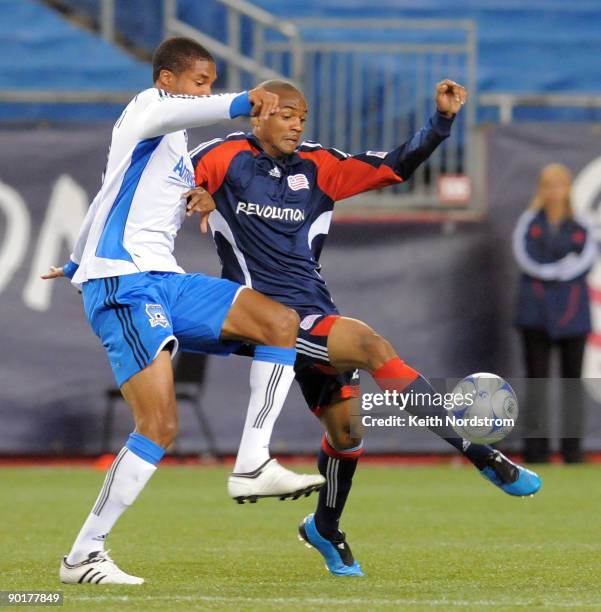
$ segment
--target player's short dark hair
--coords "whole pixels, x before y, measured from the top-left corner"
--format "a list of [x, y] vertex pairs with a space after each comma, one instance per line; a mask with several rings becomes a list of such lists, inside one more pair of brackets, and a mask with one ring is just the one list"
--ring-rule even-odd
[[262, 82], [257, 86], [260, 87], [271, 93], [278, 93], [284, 90], [291, 91], [295, 91], [302, 94], [299, 88], [293, 83], [289, 81], [276, 79], [273, 79]]
[[207, 60], [213, 62], [215, 61], [210, 52], [203, 46], [190, 38], [182, 37], [172, 37], [162, 42], [156, 49], [153, 55], [152, 63], [153, 67], [153, 82], [157, 82], [161, 70], [165, 69], [170, 71], [177, 75], [186, 70], [194, 60]]

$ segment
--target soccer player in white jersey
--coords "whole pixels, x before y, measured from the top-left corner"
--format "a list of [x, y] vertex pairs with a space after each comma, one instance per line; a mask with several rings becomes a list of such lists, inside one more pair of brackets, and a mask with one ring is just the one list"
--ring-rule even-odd
[[[178, 350], [228, 354], [245, 342], [259, 344], [250, 372], [251, 398], [233, 477], [229, 483], [230, 495], [240, 501], [270, 496], [293, 497], [316, 490], [326, 481], [322, 476], [299, 475], [287, 470], [269, 457], [269, 441], [273, 427], [293, 379], [298, 316], [294, 311], [236, 283], [199, 274], [185, 274], [173, 257], [174, 239], [186, 214], [185, 192], [194, 186], [194, 173], [188, 153], [185, 128], [195, 127], [242, 115], [260, 114], [265, 117], [277, 109], [278, 96], [259, 88], [237, 94], [209, 95], [216, 76], [215, 62], [204, 47], [186, 38], [172, 38], [159, 45], [153, 59], [154, 87], [141, 92], [130, 102], [113, 128], [109, 157], [101, 188], [90, 208], [69, 263], [62, 268], [52, 268], [45, 278], [68, 276], [82, 290], [85, 313], [91, 326], [104, 345], [116, 379], [134, 415], [135, 429], [109, 470], [100, 493], [71, 550], [61, 563], [60, 578], [65, 583], [141, 584], [144, 580], [121, 571], [104, 551], [104, 543], [115, 522], [134, 501], [150, 479], [164, 453], [177, 434], [177, 417], [171, 357]], [[201, 224], [206, 226], [207, 210], [202, 212]]]

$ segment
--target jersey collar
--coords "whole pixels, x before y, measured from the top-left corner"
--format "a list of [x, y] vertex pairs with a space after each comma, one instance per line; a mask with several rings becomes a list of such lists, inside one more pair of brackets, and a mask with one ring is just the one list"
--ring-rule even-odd
[[288, 156], [283, 160], [277, 160], [266, 153], [263, 149], [257, 138], [251, 133], [247, 133], [246, 137], [252, 147], [260, 151], [260, 155], [265, 157], [271, 162], [285, 170], [290, 167], [298, 165], [303, 161], [296, 151], [292, 154]]

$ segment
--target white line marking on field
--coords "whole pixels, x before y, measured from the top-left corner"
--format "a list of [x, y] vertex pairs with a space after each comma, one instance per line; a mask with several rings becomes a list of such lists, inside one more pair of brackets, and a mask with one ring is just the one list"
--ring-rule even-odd
[[517, 600], [513, 599], [501, 600], [461, 600], [441, 599], [437, 600], [419, 599], [392, 599], [354, 598], [350, 599], [307, 597], [258, 597], [191, 595], [159, 595], [155, 596], [117, 595], [101, 595], [96, 596], [80, 595], [74, 595], [66, 591], [63, 598], [66, 604], [71, 600], [82, 601], [118, 601], [127, 602], [164, 600], [186, 602], [222, 602], [292, 604], [306, 604], [339, 606], [344, 605], [393, 605], [397, 606], [410, 605], [451, 606], [461, 607], [470, 606], [514, 606], [531, 607], [535, 605], [539, 607], [559, 608], [596, 607], [598, 604], [579, 602], [560, 602], [554, 601], [542, 602], [537, 598], [530, 600]]

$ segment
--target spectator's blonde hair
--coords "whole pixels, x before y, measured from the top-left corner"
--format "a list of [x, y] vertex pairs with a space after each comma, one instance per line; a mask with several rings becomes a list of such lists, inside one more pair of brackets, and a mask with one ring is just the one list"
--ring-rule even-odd
[[571, 198], [572, 173], [566, 165], [558, 163], [552, 163], [542, 168], [538, 178], [538, 183], [537, 190], [529, 206], [530, 210], [541, 210], [545, 208], [546, 204], [542, 195], [542, 187], [546, 179], [552, 177], [558, 177], [564, 180], [566, 185], [566, 195], [563, 202], [563, 217], [571, 218], [574, 216], [572, 207]]

